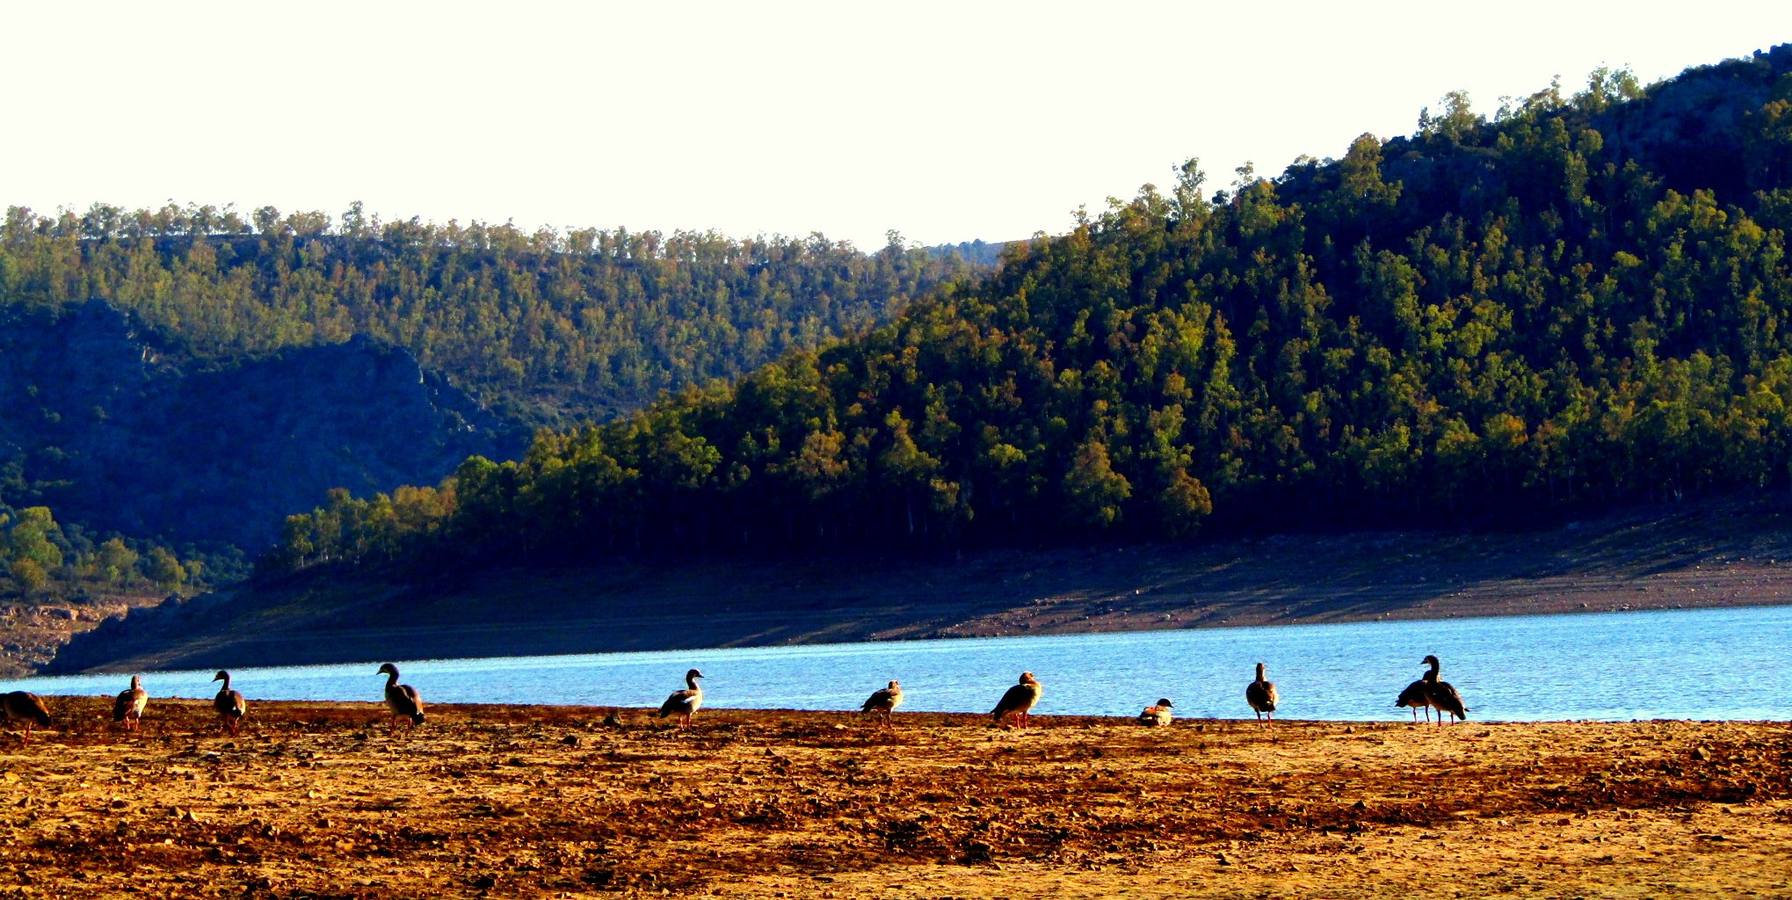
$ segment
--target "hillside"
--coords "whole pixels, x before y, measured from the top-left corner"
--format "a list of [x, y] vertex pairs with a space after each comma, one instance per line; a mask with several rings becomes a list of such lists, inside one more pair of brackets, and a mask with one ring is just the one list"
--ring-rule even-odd
[[1169, 193], [1150, 187], [1063, 235], [1014, 246], [992, 277], [935, 293], [886, 326], [820, 350], [793, 353], [729, 386], [689, 391], [613, 423], [541, 435], [518, 463], [469, 460], [449, 483], [455, 501], [405, 523], [371, 513], [378, 501], [341, 499], [293, 522], [266, 569], [291, 572], [349, 561], [430, 569], [448, 558], [504, 565], [974, 551], [1308, 530], [1513, 524], [1640, 501], [1787, 484], [1792, 458], [1792, 280], [1785, 248], [1792, 212], [1792, 45], [1641, 88], [1622, 73], [1597, 72], [1579, 95], [1542, 91], [1486, 122], [1455, 97], [1410, 137], [1357, 139], [1340, 160], [1299, 162], [1275, 181], [1249, 176], [1210, 196], [1192, 160]]
[[74, 639], [44, 671], [54, 673], [353, 662], [392, 657], [446, 658], [930, 638], [1792, 603], [1792, 498], [1773, 497], [1647, 506], [1522, 532], [1389, 532], [1274, 537], [1180, 545], [1089, 546], [1051, 551], [984, 551], [953, 561], [883, 560], [697, 563], [674, 567], [617, 562], [572, 569], [450, 567], [421, 580], [347, 574], [262, 581], [133, 613]]
[[234, 207], [170, 206], [130, 211], [106, 205], [48, 216], [13, 206], [0, 226], [0, 303], [55, 308], [101, 299], [183, 343], [195, 358], [227, 364], [288, 349], [337, 345], [358, 337], [406, 351], [426, 369], [507, 416], [535, 425], [606, 418], [644, 405], [665, 390], [737, 376], [796, 348], [806, 348], [886, 320], [914, 297], [986, 269], [996, 246], [979, 241], [937, 248], [909, 247], [892, 231], [890, 245], [872, 253], [821, 236], [732, 238], [712, 233], [577, 229], [524, 232], [511, 225], [390, 221], [363, 215], [358, 203], [337, 218], [316, 211], [284, 213], [266, 206], [244, 215]]
[[11, 308], [0, 312], [0, 458], [14, 474], [0, 490], [12, 504], [44, 503], [61, 519], [95, 530], [253, 548], [271, 544], [285, 515], [310, 507], [334, 487], [365, 493], [442, 477], [468, 455], [508, 456], [521, 450], [528, 435], [517, 425], [487, 411], [438, 377], [425, 373], [410, 354], [359, 339], [338, 345], [296, 349], [224, 363], [197, 360], [178, 341], [159, 334], [109, 305], [97, 301], [57, 310]]

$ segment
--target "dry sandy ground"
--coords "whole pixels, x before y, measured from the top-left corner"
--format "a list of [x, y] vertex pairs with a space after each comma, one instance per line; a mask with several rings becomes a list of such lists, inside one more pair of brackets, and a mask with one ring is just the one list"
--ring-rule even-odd
[[153, 700], [142, 736], [110, 733], [102, 698], [51, 698], [58, 724], [27, 747], [13, 734], [0, 736], [0, 896], [571, 896], [618, 891], [641, 894], [853, 897], [1136, 895], [1221, 896], [1792, 896], [1792, 725], [1755, 723], [1479, 724], [1431, 728], [1403, 723], [1191, 721], [1149, 730], [1114, 719], [1039, 717], [1028, 731], [995, 730], [981, 716], [899, 715], [892, 736], [839, 713], [706, 711], [682, 734], [640, 712], [565, 707], [438, 707], [416, 732], [389, 733], [374, 705], [254, 703], [241, 737], [218, 735], [202, 703]]

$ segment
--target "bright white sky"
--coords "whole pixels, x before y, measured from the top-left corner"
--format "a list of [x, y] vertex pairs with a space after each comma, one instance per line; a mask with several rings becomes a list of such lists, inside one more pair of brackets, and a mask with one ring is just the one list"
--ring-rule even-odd
[[671, 230], [713, 228], [732, 235], [822, 232], [876, 249], [890, 228], [923, 243], [1008, 239], [1068, 229], [1073, 209], [1170, 181], [1171, 166], [1198, 156], [1214, 189], [1228, 186], [1243, 161], [1274, 175], [1298, 155], [1337, 156], [1364, 130], [1385, 137], [1412, 132], [1420, 109], [1461, 88], [1489, 115], [1501, 96], [1534, 93], [1559, 73], [1572, 91], [1596, 65], [1630, 66], [1645, 83], [1792, 39], [1792, 2], [1700, 2], [1266, 3], [819, 2], [433, 3], [363, 2], [81, 3], [40, 0], [7, 7], [0, 156], [0, 205], [84, 209], [95, 201], [133, 208], [169, 202], [340, 211], [357, 198], [383, 217]]

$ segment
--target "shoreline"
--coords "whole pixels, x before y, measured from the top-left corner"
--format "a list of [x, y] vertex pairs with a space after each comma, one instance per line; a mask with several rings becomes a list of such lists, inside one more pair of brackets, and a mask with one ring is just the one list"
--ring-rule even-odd
[[326, 573], [240, 588], [133, 612], [72, 640], [41, 673], [318, 664], [388, 657], [395, 645], [414, 658], [465, 658], [845, 643], [940, 638], [1104, 633], [1168, 629], [1417, 620], [1661, 609], [1726, 608], [1792, 604], [1792, 517], [1777, 501], [1751, 498], [1636, 509], [1527, 533], [1392, 532], [1291, 536], [1194, 544], [990, 551], [951, 561], [716, 561], [672, 567], [615, 561], [580, 569], [507, 569], [425, 583], [341, 579]]
[[[625, 892], [687, 896], [1095, 896], [1373, 896], [1517, 893], [1785, 893], [1792, 890], [1792, 723], [1463, 723], [1455, 726], [1180, 719], [1167, 728], [1143, 728], [1115, 718], [1040, 715], [1026, 731], [991, 728], [987, 716], [898, 712], [890, 733], [854, 714], [704, 709], [686, 732], [631, 707], [606, 724], [607, 707], [431, 706], [425, 726], [391, 733], [380, 704], [253, 701], [241, 736], [218, 735], [207, 702], [151, 700], [141, 736], [111, 732], [108, 697], [55, 698], [56, 729], [21, 747], [16, 733], [0, 735], [0, 775], [17, 801], [0, 869], [21, 875], [7, 897], [144, 892], [176, 896], [464, 896]], [[1436, 879], [1437, 854], [1451, 855], [1450, 878]], [[1438, 774], [1414, 780], [1414, 765]]]

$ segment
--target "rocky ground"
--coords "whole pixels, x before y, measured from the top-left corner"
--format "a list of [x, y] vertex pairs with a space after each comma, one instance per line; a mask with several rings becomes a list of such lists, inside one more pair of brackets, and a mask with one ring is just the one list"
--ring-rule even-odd
[[50, 698], [57, 723], [25, 747], [18, 733], [0, 735], [0, 896], [574, 896], [606, 892], [774, 897], [1160, 895], [1193, 896], [1792, 895], [1792, 724], [1686, 722], [1415, 725], [1191, 720], [1152, 730], [1111, 719], [1038, 716], [1028, 731], [992, 729], [983, 717], [899, 713], [893, 734], [841, 714], [706, 710], [682, 733], [638, 710], [471, 706], [433, 708], [421, 729], [391, 733], [374, 705], [255, 703], [240, 737], [217, 734], [204, 703], [154, 699], [140, 737], [111, 732], [105, 698]]
[[131, 610], [154, 606], [165, 601], [163, 595], [138, 593], [77, 600], [42, 599], [30, 600], [14, 597], [0, 603], [0, 677], [18, 677], [32, 674], [51, 660], [60, 648], [76, 635], [89, 631], [109, 619], [125, 617]]

